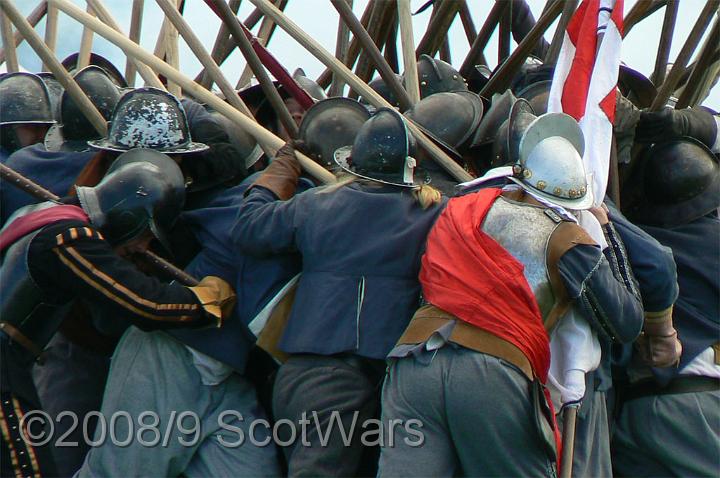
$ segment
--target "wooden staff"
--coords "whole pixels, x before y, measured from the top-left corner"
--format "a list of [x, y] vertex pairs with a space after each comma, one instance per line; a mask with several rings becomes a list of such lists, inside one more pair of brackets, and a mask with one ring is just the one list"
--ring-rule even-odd
[[11, 23], [5, 14], [0, 16], [0, 31], [3, 45], [6, 45], [5, 51], [6, 55], [7, 67], [8, 72], [19, 72], [19, 66], [16, 49], [14, 42], [14, 38]]
[[679, 4], [676, 0], [668, 0], [665, 9], [665, 13], [660, 38], [655, 64], [654, 71], [651, 77], [654, 84], [659, 85], [664, 82], [676, 21]]
[[[27, 18], [27, 22], [34, 28], [39, 22], [47, 13], [47, 0], [42, 0], [39, 5], [35, 8]], [[14, 44], [16, 48], [24, 41], [24, 38], [19, 31], [16, 31], [14, 35]], [[0, 64], [5, 63], [5, 53], [4, 48], [0, 51]], [[9, 42], [7, 43], [3, 42], [3, 46], [11, 44]]]
[[[166, 35], [164, 43], [165, 47], [165, 55], [167, 63], [177, 70], [180, 71], [179, 44], [179, 40], [178, 31], [171, 22], [168, 22], [165, 33]], [[168, 79], [167, 84], [168, 92], [180, 99], [182, 95], [182, 88], [174, 82]], [[180, 6], [182, 0], [177, 0], [174, 5], [176, 11]], [[166, 21], [168, 20], [166, 16]]]
[[457, 14], [461, 7], [461, 3], [453, 0], [446, 0], [438, 4], [434, 4], [433, 13], [425, 33], [418, 44], [416, 51], [416, 58], [423, 54], [427, 54], [432, 57], [436, 54], [445, 40], [447, 33]]
[[385, 41], [384, 54], [385, 59], [394, 72], [399, 72], [399, 60], [397, 48], [398, 26], [397, 15], [394, 15], [387, 38]]
[[[93, 31], [87, 28], [83, 28], [76, 69], [78, 70], [82, 69], [89, 65], [93, 42]], [[88, 3], [86, 10], [88, 14], [95, 15], [92, 7]]]
[[383, 57], [375, 43], [373, 42], [368, 33], [362, 26], [345, 0], [331, 0], [331, 2], [339, 14], [341, 19], [350, 29], [361, 44], [363, 49], [373, 62], [383, 78], [395, 95], [399, 102], [401, 111], [409, 109], [412, 105], [411, 99], [405, 90], [393, 71]]
[[715, 21], [710, 33], [707, 37], [703, 46], [699, 57], [681, 94], [675, 108], [680, 109], [695, 105], [699, 102], [704, 93], [704, 88], [700, 88], [701, 84], [708, 71], [712, 63], [717, 60], [717, 56], [720, 51], [720, 18], [716, 15]]
[[[192, 51], [204, 67], [213, 82], [217, 84], [224, 95], [227, 102], [251, 119], [255, 120], [250, 110], [239, 96], [202, 44], [189, 25], [178, 11], [171, 0], [155, 0], [158, 4], [175, 28], [184, 39]], [[265, 148], [264, 151], [269, 158], [272, 154], [271, 149]]]
[[[140, 43], [141, 32], [142, 28], [142, 22], [144, 10], [144, 0], [133, 0], [133, 5], [131, 14], [131, 18], [129, 36], [130, 40], [138, 44]], [[135, 65], [132, 60], [128, 56], [126, 63], [125, 77], [127, 82], [130, 87], [135, 87], [136, 75], [137, 70]]]
[[[350, 39], [350, 30], [346, 22], [340, 14], [338, 25], [336, 48], [335, 54], [336, 58], [344, 59], [347, 53]], [[329, 96], [332, 97], [343, 96], [344, 83], [338, 75], [333, 75], [333, 81], [330, 87]], [[341, 3], [345, 4], [349, 9], [352, 14], [353, 0], [341, 0]], [[338, 8], [336, 5], [336, 11]]]
[[498, 28], [498, 64], [500, 64], [508, 58], [510, 54], [510, 50], [512, 35], [512, 2], [508, 2], [508, 5], [503, 14], [500, 18]]
[[404, 72], [405, 88], [410, 98], [412, 105], [420, 101], [420, 95], [419, 82], [415, 52], [415, 46], [413, 28], [411, 14], [410, 0], [397, 0], [398, 12], [404, 68]]
[[630, 31], [635, 25], [649, 16], [659, 9], [664, 5], [666, 0], [639, 0], [637, 2], [623, 20], [623, 38], [625, 38]]
[[[47, 47], [33, 28], [16, 8], [11, 0], [0, 0], [0, 7], [17, 29], [25, 38], [35, 52], [48, 67], [55, 78], [61, 84], [91, 123], [97, 132], [103, 137], [107, 135], [107, 126], [104, 118], [67, 71]], [[80, 10], [84, 15], [88, 14]]]
[[[255, 5], [262, 9], [265, 14], [273, 17], [274, 21], [313, 55], [334, 72], [342, 76], [345, 82], [358, 92], [372, 104], [376, 107], [392, 107], [387, 101], [350, 71], [347, 67], [301, 29], [285, 15], [274, 7], [268, 0], [249, 0]], [[411, 121], [407, 119], [406, 123], [409, 130], [417, 140], [420, 146], [428, 152], [432, 158], [459, 181], [467, 181], [472, 179], [471, 175], [449, 157], [436, 145]], [[414, 59], [414, 49], [413, 47], [412, 55]]]
[[[126, 55], [131, 55], [139, 61], [145, 63], [163, 75], [179, 84], [183, 90], [226, 117], [256, 139], [259, 143], [263, 143], [273, 150], [278, 149], [286, 142], [264, 128], [209, 91], [201, 87], [191, 79], [173, 68], [168, 64], [142, 48], [121, 34], [94, 18], [88, 15], [67, 0], [49, 0], [66, 14], [70, 16], [79, 22], [92, 28], [96, 33], [122, 49]], [[297, 153], [298, 160], [306, 171], [323, 183], [332, 183], [336, 181], [335, 177], [321, 166], [303, 154]], [[0, 0], [4, 2], [10, 0]]]
[[497, 70], [492, 76], [487, 84], [481, 90], [480, 95], [489, 98], [493, 93], [501, 91], [507, 87], [519, 68], [533, 49], [539, 39], [560, 13], [563, 5], [562, 1], [555, 1], [547, 10], [547, 12], [540, 17], [535, 25], [510, 56]]
[[[395, 20], [396, 10], [396, 6], [394, 2], [390, 1], [376, 2], [375, 10], [371, 19], [367, 30], [368, 34], [378, 49], [382, 48], [383, 43], [387, 40], [387, 36], [390, 29]], [[363, 82], [368, 83], [373, 75], [375, 68], [366, 51], [365, 54], [360, 54], [358, 58], [355, 73]], [[348, 97], [355, 99], [360, 96], [357, 91], [351, 89]]]
[[[352, 68], [360, 52], [360, 45], [356, 38], [352, 38], [351, 42], [348, 48], [348, 52], [345, 58], [341, 59], [348, 68]], [[322, 88], [326, 88], [330, 85], [333, 75], [331, 68], [326, 68], [316, 81]], [[365, 10], [361, 18], [361, 23], [366, 30], [368, 27], [371, 15], [374, 8], [375, 0], [369, 0]]]
[[[272, 20], [265, 17], [262, 22], [257, 36], [258, 40], [263, 46], [267, 46], [276, 28], [276, 26]], [[246, 65], [240, 77], [236, 86], [238, 90], [243, 88], [250, 83], [253, 73], [248, 63]], [[286, 7], [288, 0], [277, 0], [275, 4], [282, 12]]]
[[674, 64], [664, 83], [658, 89], [657, 95], [650, 108], [651, 111], [658, 111], [664, 106], [674, 90], [692, 54], [697, 47], [712, 18], [716, 15], [720, 0], [708, 0], [693, 27]]
[[[86, 0], [93, 9], [98, 19], [119, 33], [125, 36], [123, 32], [106, 7], [101, 0]], [[138, 72], [144, 80], [147, 85], [165, 91], [165, 87], [153, 70], [143, 63], [135, 61], [130, 57], [127, 58], [133, 62]]]
[[477, 31], [470, 11], [466, 0], [460, 0], [460, 8], [459, 13], [464, 31], [466, 35], [468, 42], [469, 46], [472, 46], [474, 40], [477, 36]]
[[560, 20], [553, 36], [553, 38], [546, 54], [544, 61], [545, 64], [552, 65], [556, 64], [563, 41], [565, 32], [568, 24], [577, 7], [579, 0], [565, 0]]
[[572, 473], [572, 464], [574, 452], [574, 448], [576, 425], [576, 420], [578, 409], [580, 405], [575, 405], [567, 406], [563, 412], [563, 435], [562, 439], [563, 447], [561, 463], [560, 478], [570, 478]]
[[[54, 54], [56, 50], [58, 21], [58, 12], [56, 8], [48, 6], [47, 11], [45, 31], [45, 43], [50, 51]], [[43, 62], [42, 71], [48, 71], [48, 66]]]
[[264, 93], [275, 113], [288, 134], [293, 138], [297, 138], [298, 132], [297, 124], [290, 114], [280, 95], [247, 37], [240, 27], [238, 19], [232, 12], [227, 4], [224, 0], [210, 0], [217, 10], [217, 14], [230, 30], [232, 35], [256, 78], [257, 78]]
[[[222, 22], [221, 22], [211, 54], [214, 63], [217, 64], [220, 60], [222, 52], [225, 46], [225, 42], [230, 35], [227, 26]], [[207, 89], [211, 89], [213, 81], [209, 74], [203, 69], [199, 83], [202, 86]], [[242, 0], [230, 0], [229, 5], [234, 14], [237, 15]]]
[[473, 43], [459, 71], [463, 77], [467, 78], [472, 70], [478, 62], [486, 64], [484, 60], [483, 52], [501, 16], [510, 3], [502, 0], [496, 0], [485, 21]]

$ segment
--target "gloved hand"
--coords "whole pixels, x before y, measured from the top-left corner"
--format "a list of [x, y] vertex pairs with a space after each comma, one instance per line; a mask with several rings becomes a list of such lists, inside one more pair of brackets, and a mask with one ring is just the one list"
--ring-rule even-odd
[[668, 310], [658, 314], [646, 314], [642, 333], [636, 342], [641, 358], [645, 364], [654, 367], [669, 367], [677, 365], [679, 362], [682, 350], [682, 346], [677, 337], [677, 332], [672, 323], [672, 307]]
[[196, 286], [188, 287], [197, 298], [205, 311], [211, 316], [215, 318], [214, 323], [215, 327], [220, 327], [225, 319], [229, 316], [235, 304], [236, 296], [232, 288], [227, 282], [220, 278], [215, 276], [206, 276]]
[[635, 137], [636, 141], [643, 143], [651, 143], [687, 136], [692, 137], [700, 141], [710, 148], [714, 145], [717, 138], [717, 125], [712, 114], [700, 108], [690, 108], [679, 110], [675, 110], [671, 108], [664, 108], [659, 112], [642, 111], [637, 127]]
[[275, 158], [251, 187], [260, 186], [267, 188], [271, 191], [281, 200], [287, 200], [293, 196], [297, 187], [298, 179], [302, 170], [301, 166], [295, 154], [295, 150], [301, 150], [304, 144], [296, 140], [287, 142], [277, 153]]

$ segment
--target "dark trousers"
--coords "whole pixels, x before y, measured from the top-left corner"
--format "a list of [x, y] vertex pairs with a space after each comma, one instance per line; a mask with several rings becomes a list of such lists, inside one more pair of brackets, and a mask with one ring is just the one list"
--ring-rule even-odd
[[[364, 431], [363, 425], [367, 420], [379, 418], [380, 386], [384, 371], [384, 361], [368, 360], [353, 356], [344, 357], [307, 355], [297, 355], [292, 357], [279, 368], [273, 392], [273, 407], [276, 424], [283, 420], [296, 423], [297, 436], [294, 443], [283, 448], [288, 464], [288, 476], [374, 476], [377, 466], [378, 450], [363, 446], [361, 436]], [[278, 426], [278, 437], [284, 442], [291, 438], [290, 426]]]

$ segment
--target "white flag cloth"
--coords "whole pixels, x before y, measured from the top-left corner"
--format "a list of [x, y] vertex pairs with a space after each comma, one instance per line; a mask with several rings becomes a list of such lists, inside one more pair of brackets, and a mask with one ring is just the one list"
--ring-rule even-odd
[[[555, 70], [548, 102], [548, 112], [564, 112], [574, 117], [579, 123], [585, 138], [585, 148], [583, 159], [586, 172], [591, 178], [591, 184], [596, 206], [602, 203], [607, 188], [612, 131], [615, 111], [615, 94], [620, 61], [620, 49], [622, 41], [623, 0], [583, 0], [568, 25]], [[580, 401], [585, 394], [585, 374], [599, 367], [601, 352], [597, 336], [577, 309], [573, 306], [551, 334], [551, 361], [548, 384], [557, 411], [565, 404]], [[591, 213], [584, 211], [579, 215], [579, 222], [602, 248], [607, 247], [599, 222]]]

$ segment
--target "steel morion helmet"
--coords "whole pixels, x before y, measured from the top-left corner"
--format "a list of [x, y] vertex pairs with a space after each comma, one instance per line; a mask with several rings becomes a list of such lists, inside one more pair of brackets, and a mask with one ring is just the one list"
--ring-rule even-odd
[[50, 100], [50, 104], [53, 117], [56, 121], [60, 121], [60, 101], [65, 88], [57, 80], [52, 73], [46, 72], [36, 73], [44, 82], [48, 90]]
[[0, 78], [0, 125], [23, 124], [43, 124], [50, 125], [55, 123], [47, 87], [41, 78], [34, 74], [22, 72], [3, 74]]
[[418, 181], [415, 175], [416, 170], [415, 149], [415, 140], [410, 134], [402, 117], [397, 111], [387, 108], [380, 108], [360, 129], [352, 146], [345, 146], [338, 149], [334, 155], [336, 163], [347, 172], [359, 177], [381, 183], [410, 188], [418, 186], [429, 181]]
[[297, 68], [292, 75], [293, 78], [304, 91], [308, 93], [314, 100], [319, 101], [327, 99], [327, 95], [320, 85], [315, 81], [307, 77], [303, 69], [301, 68]]
[[468, 90], [465, 80], [456, 69], [446, 62], [435, 59], [423, 53], [417, 61], [417, 68], [419, 80], [421, 99], [433, 94], [441, 92], [458, 91]]
[[[91, 65], [79, 71], [74, 75], [74, 79], [98, 110], [106, 121], [110, 120], [113, 112], [121, 96], [121, 91], [110, 78], [105, 70], [97, 66]], [[99, 135], [69, 94], [64, 92], [61, 99], [60, 110], [63, 136], [66, 140], [75, 141], [85, 141], [99, 138]]]
[[119, 245], [135, 238], [149, 228], [166, 249], [170, 250], [167, 235], [181, 211], [185, 200], [184, 178], [179, 166], [166, 155], [150, 149], [134, 149], [119, 156], [110, 168], [101, 182], [96, 187], [76, 187], [77, 195], [83, 208], [89, 216], [92, 223], [97, 226], [112, 245]]
[[168, 154], [180, 154], [200, 152], [208, 148], [205, 144], [193, 142], [189, 130], [186, 114], [179, 100], [171, 94], [156, 88], [146, 87], [129, 91], [121, 97], [113, 113], [107, 138], [87, 142], [93, 147], [98, 149], [123, 152], [136, 148], [144, 148], [153, 149]]
[[329, 169], [336, 166], [333, 157], [334, 151], [343, 146], [353, 143], [361, 127], [371, 117], [368, 109], [357, 101], [343, 97], [337, 97], [320, 101], [309, 108], [300, 125], [299, 132], [299, 138], [304, 141], [312, 157], [320, 164]]
[[592, 207], [593, 197], [586, 174], [582, 159], [584, 151], [584, 139], [582, 131], [575, 119], [564, 113], [548, 113], [538, 117], [531, 122], [523, 135], [519, 145], [519, 162], [513, 166], [514, 176], [509, 178], [529, 192], [554, 204], [574, 210], [582, 210]]

